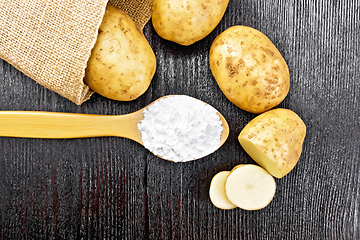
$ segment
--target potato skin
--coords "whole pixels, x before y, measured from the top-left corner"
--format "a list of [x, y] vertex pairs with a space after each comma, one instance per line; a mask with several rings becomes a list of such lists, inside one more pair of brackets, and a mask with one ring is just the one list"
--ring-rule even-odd
[[122, 101], [128, 101], [136, 99], [140, 96], [148, 89], [156, 69], [156, 60], [154, 52], [141, 31], [127, 14], [115, 7], [108, 5], [101, 25], [99, 31], [97, 41], [93, 49], [86, 68], [84, 82], [93, 90], [103, 96], [112, 99]]
[[159, 36], [167, 40], [169, 40], [185, 46], [190, 45], [204, 38], [218, 25], [222, 18], [229, 2], [229, 0], [195, 0], [197, 1], [189, 0], [154, 0], [152, 10], [152, 23], [156, 32], [157, 32]]
[[209, 62], [212, 73], [220, 88], [227, 98], [237, 106], [246, 111], [253, 113], [261, 113], [271, 109], [281, 103], [288, 93], [290, 86], [290, 79], [288, 66], [278, 50], [270, 40], [262, 33], [250, 27], [242, 26], [233, 26], [220, 34], [214, 41], [211, 47], [209, 57]]
[[[277, 108], [261, 114], [249, 122], [240, 133], [238, 138], [241, 145], [242, 145], [242, 138], [244, 138], [256, 145], [274, 164], [281, 174], [275, 177], [280, 178], [289, 173], [294, 167], [298, 161], [301, 155], [303, 142], [306, 134], [306, 126], [300, 117], [294, 112], [290, 110], [281, 108]], [[254, 154], [253, 156], [244, 148], [257, 163], [274, 175], [271, 171], [264, 166], [262, 162], [258, 160], [259, 154]]]

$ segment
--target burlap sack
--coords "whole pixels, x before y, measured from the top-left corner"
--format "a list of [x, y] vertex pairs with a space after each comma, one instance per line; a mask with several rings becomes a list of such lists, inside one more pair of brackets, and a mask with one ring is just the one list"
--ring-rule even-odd
[[[79, 105], [88, 100], [93, 92], [83, 82], [86, 65], [97, 38], [98, 30], [102, 20], [108, 0], [64, 0], [60, 1], [38, 0], [0, 0], [0, 57], [45, 87], [61, 95]], [[110, 0], [109, 4], [116, 6], [128, 13], [141, 29], [150, 20], [152, 0]]]

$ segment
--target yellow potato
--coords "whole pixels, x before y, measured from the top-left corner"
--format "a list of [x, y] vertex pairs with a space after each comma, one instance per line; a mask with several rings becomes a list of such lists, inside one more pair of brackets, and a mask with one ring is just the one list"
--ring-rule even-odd
[[141, 31], [130, 17], [118, 8], [108, 5], [101, 25], [99, 31], [97, 41], [93, 49], [86, 68], [84, 82], [93, 90], [103, 96], [111, 99], [123, 101], [128, 101], [136, 99], [148, 89], [156, 69], [156, 59], [153, 51], [147, 40]]
[[211, 47], [209, 57], [209, 62], [212, 73], [222, 91], [229, 100], [237, 106], [246, 111], [253, 113], [262, 113], [280, 104], [289, 92], [290, 82], [289, 70], [285, 61], [273, 43], [262, 33], [252, 28], [244, 26], [234, 26], [221, 33], [214, 41]]
[[238, 140], [244, 149], [252, 158], [255, 161], [275, 177], [281, 178], [290, 172], [294, 167], [298, 161], [301, 155], [303, 142], [306, 134], [306, 127], [303, 121], [297, 114], [290, 110], [278, 108], [279, 109], [274, 109], [261, 114], [249, 122], [243, 129], [239, 135]]
[[218, 25], [224, 14], [228, 4], [229, 0], [198, 0], [194, 1], [184, 0], [154, 0], [152, 10], [152, 23], [159, 36], [163, 38], [177, 43], [183, 45], [190, 45], [202, 39], [206, 36]]

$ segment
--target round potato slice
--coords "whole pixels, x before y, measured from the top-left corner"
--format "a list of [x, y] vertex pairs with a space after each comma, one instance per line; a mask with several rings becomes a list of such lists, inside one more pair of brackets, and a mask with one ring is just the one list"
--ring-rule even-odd
[[227, 178], [225, 184], [225, 190], [227, 198], [234, 204], [240, 208], [247, 210], [257, 210], [261, 209], [265, 207], [270, 203], [274, 196], [276, 189], [276, 184], [274, 178], [265, 170], [257, 165], [247, 164], [247, 165], [235, 168], [231, 172]]
[[236, 166], [230, 171], [233, 171], [238, 168], [244, 166], [246, 166], [246, 164], [241, 164]]
[[211, 202], [218, 208], [223, 209], [232, 209], [236, 207], [237, 206], [230, 202], [226, 196], [225, 189], [225, 182], [227, 178], [230, 173], [230, 171], [224, 171], [217, 173], [213, 178], [210, 185], [209, 194]]

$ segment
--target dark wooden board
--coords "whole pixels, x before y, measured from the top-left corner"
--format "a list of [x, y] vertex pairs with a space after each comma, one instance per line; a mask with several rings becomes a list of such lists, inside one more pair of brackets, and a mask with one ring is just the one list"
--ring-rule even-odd
[[[213, 154], [198, 161], [177, 164], [157, 158], [138, 144], [127, 139], [111, 137], [63, 140], [0, 138], [0, 235], [2, 239], [352, 239], [360, 239], [360, 15], [360, 1], [269, 0], [265, 1], [243, 0], [230, 0], [228, 8], [221, 22], [211, 34], [199, 42], [186, 47], [161, 39], [156, 33], [149, 22], [143, 30], [157, 57], [157, 71], [149, 89], [143, 96], [132, 102], [117, 102], [94, 94], [90, 100], [79, 106], [40, 86], [4, 61], [0, 60], [0, 110], [31, 110], [104, 114], [123, 114], [135, 111], [162, 96], [170, 94], [186, 94], [202, 100], [216, 107], [229, 122], [231, 132], [226, 144]], [[227, 100], [218, 87], [209, 69], [208, 55], [211, 44], [217, 35], [233, 25], [244, 25], [254, 27], [268, 36], [278, 48], [288, 64], [291, 76], [291, 88], [289, 94], [279, 106], [295, 111], [304, 121], [307, 126], [307, 133], [302, 154], [299, 162], [291, 173], [281, 179], [276, 179], [277, 187], [276, 195], [270, 205], [260, 211], [221, 210], [214, 207], [208, 197], [210, 181], [217, 172], [230, 169], [239, 163], [254, 163], [237, 142], [237, 137], [241, 130], [255, 115], [241, 110]]]

